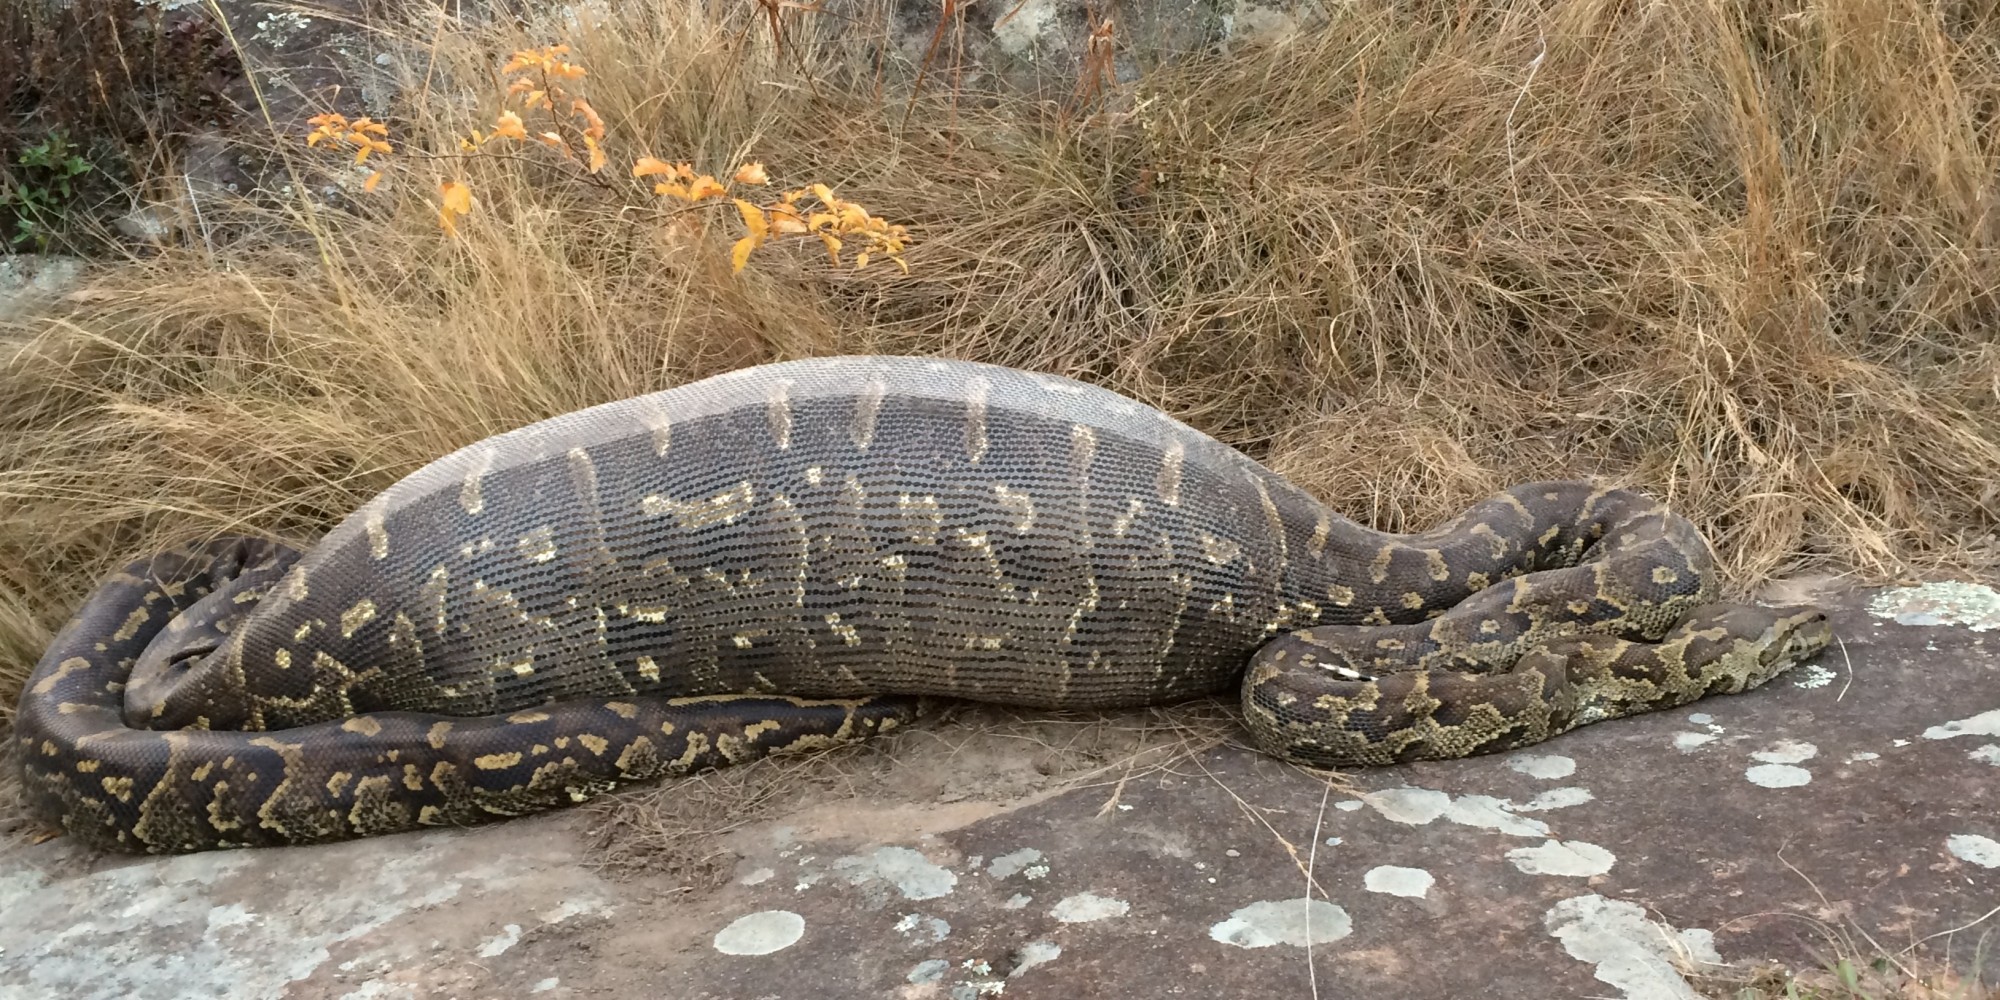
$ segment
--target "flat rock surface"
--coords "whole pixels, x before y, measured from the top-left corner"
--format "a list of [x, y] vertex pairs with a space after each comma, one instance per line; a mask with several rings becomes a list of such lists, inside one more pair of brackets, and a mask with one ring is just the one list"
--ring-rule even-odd
[[953, 752], [950, 740], [898, 747], [928, 759], [909, 796], [826, 800], [741, 826], [713, 845], [736, 856], [721, 887], [602, 867], [577, 813], [322, 847], [144, 859], [84, 855], [63, 839], [0, 850], [0, 998], [343, 997], [879, 998], [1276, 996], [1677, 998], [1695, 996], [1679, 971], [1688, 960], [1819, 965], [1829, 930], [1864, 931], [1893, 950], [1937, 934], [1923, 949], [1966, 968], [2000, 894], [2000, 599], [1983, 586], [1835, 594], [1836, 648], [1757, 692], [1579, 730], [1529, 751], [1357, 773], [1336, 784], [1234, 746], [1217, 746], [1064, 788], [1005, 756]]

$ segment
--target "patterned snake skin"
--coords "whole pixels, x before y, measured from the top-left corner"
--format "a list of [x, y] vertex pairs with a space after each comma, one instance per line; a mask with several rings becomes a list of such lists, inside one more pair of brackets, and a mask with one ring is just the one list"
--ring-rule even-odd
[[27, 683], [15, 728], [32, 808], [92, 845], [157, 852], [316, 842], [435, 825], [464, 825], [582, 800], [618, 784], [868, 736], [914, 718], [934, 696], [1070, 709], [1164, 703], [1240, 684], [1251, 735], [1272, 755], [1320, 768], [1463, 756], [1530, 744], [1587, 723], [1751, 688], [1820, 650], [1829, 636], [1818, 611], [1714, 604], [1712, 556], [1689, 522], [1632, 493], [1563, 482], [1519, 486], [1426, 533], [1389, 536], [1352, 523], [1242, 454], [1134, 400], [1063, 378], [965, 362], [858, 356], [767, 365], [565, 415], [473, 444], [423, 467], [359, 509], [309, 551], [229, 538], [143, 559], [103, 583], [59, 635]]

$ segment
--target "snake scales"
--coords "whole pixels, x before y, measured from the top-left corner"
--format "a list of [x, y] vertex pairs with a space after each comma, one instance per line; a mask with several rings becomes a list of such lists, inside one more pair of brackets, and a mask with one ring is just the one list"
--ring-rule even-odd
[[313, 842], [526, 813], [584, 799], [615, 785], [878, 733], [908, 720], [935, 696], [1053, 707], [1108, 707], [1171, 701], [1240, 684], [1250, 732], [1270, 754], [1313, 766], [1350, 766], [1476, 754], [1535, 743], [1582, 724], [1750, 688], [1819, 651], [1828, 635], [1819, 612], [1717, 604], [1710, 552], [1688, 522], [1633, 493], [1562, 482], [1520, 485], [1425, 533], [1388, 536], [1347, 521], [1250, 458], [1146, 406], [1069, 379], [965, 362], [861, 356], [766, 365], [554, 418], [476, 443], [429, 464], [361, 507], [307, 552], [231, 537], [142, 559], [102, 583], [58, 636], [27, 682], [14, 730], [32, 809], [96, 846], [158, 852]]

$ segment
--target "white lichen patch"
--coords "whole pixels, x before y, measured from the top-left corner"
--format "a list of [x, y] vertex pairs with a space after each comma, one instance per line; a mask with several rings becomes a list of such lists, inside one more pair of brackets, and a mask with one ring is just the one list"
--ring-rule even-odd
[[1059, 901], [1051, 908], [1050, 915], [1059, 922], [1066, 923], [1092, 922], [1105, 919], [1125, 916], [1131, 907], [1126, 901], [1085, 892], [1069, 896]]
[[1340, 811], [1347, 812], [1355, 811], [1364, 807], [1365, 803], [1359, 800], [1353, 799], [1347, 799], [1334, 804], [1335, 808]]
[[1546, 754], [1523, 754], [1512, 757], [1508, 762], [1508, 766], [1514, 771], [1544, 780], [1553, 780], [1567, 777], [1575, 773], [1576, 767], [1575, 759], [1566, 756]]
[[905, 977], [909, 983], [921, 985], [940, 981], [949, 970], [950, 966], [947, 961], [940, 959], [932, 959], [916, 964]]
[[950, 933], [950, 924], [939, 918], [910, 913], [900, 919], [893, 929], [920, 944], [933, 944], [943, 941]]
[[1024, 874], [1027, 878], [1037, 878], [1047, 874], [1047, 865], [1038, 863], [1043, 861], [1044, 855], [1039, 850], [1032, 848], [1023, 848], [995, 858], [987, 865], [987, 873], [994, 878], [1006, 878], [1018, 873]]
[[[456, 834], [418, 834], [386, 856], [363, 842], [318, 848], [274, 865], [273, 857], [254, 852], [219, 852], [141, 859], [66, 877], [50, 874], [26, 851], [0, 857], [0, 984], [0, 996], [89, 1000], [170, 1000], [181, 997], [275, 997], [334, 965], [331, 955], [357, 961], [356, 969], [421, 967], [441, 961], [420, 929], [448, 912], [489, 936], [506, 923], [519, 924], [523, 938], [538, 922], [532, 903], [550, 892], [609, 913], [604, 883], [580, 869], [477, 850]], [[477, 938], [456, 945], [453, 961], [476, 960]]]
[[312, 19], [294, 11], [281, 11], [268, 15], [257, 22], [255, 36], [276, 48], [283, 48], [312, 25]]
[[1818, 755], [1818, 749], [1814, 744], [1791, 740], [1781, 740], [1767, 749], [1752, 754], [1753, 759], [1766, 763], [1783, 764], [1800, 764]]
[[1025, 944], [1016, 952], [1014, 968], [1008, 973], [1008, 978], [1018, 977], [1029, 970], [1054, 960], [1061, 956], [1062, 950], [1059, 945], [1048, 941], [1037, 940]]
[[1969, 834], [1960, 834], [1947, 837], [1946, 848], [1951, 854], [1967, 862], [1986, 868], [2000, 868], [2000, 843], [1991, 838], [1981, 835]]
[[1867, 751], [1858, 751], [1848, 755], [1846, 759], [1846, 763], [1857, 763], [1877, 760], [1880, 759], [1880, 755], [1876, 753]]
[[545, 923], [559, 923], [577, 915], [591, 914], [608, 915], [613, 911], [611, 907], [599, 901], [587, 899], [583, 900], [566, 899], [552, 907], [539, 913], [536, 916]]
[[1032, 897], [1025, 894], [1015, 894], [1001, 904], [1002, 909], [1012, 910], [1025, 908], [1032, 901]]
[[1434, 883], [1434, 877], [1424, 869], [1384, 865], [1370, 869], [1364, 876], [1364, 886], [1368, 891], [1409, 898], [1424, 898]]
[[958, 877], [949, 870], [931, 862], [919, 852], [906, 847], [885, 846], [865, 855], [842, 857], [833, 863], [834, 870], [843, 874], [850, 884], [859, 886], [871, 883], [881, 883], [893, 888], [902, 898], [913, 901], [941, 897], [953, 891]]
[[[952, 988], [948, 995], [951, 1000], [977, 1000], [981, 997], [1000, 995], [1004, 993], [1006, 984], [1003, 979], [967, 979]], [[988, 967], [981, 975], [991, 973]]]
[[1057, 3], [1053, 0], [1025, 0], [1013, 8], [1012, 15], [993, 29], [994, 43], [1009, 55], [1020, 57], [1044, 46], [1045, 37], [1060, 24]]
[[1674, 741], [1675, 748], [1684, 753], [1692, 752], [1700, 747], [1717, 739], [1713, 734], [1690, 732], [1680, 732], [1675, 734]]
[[773, 953], [792, 946], [802, 938], [805, 927], [804, 917], [794, 912], [783, 910], [768, 910], [749, 914], [739, 918], [717, 932], [713, 939], [713, 947], [720, 953], [739, 956], [759, 956]]
[[1965, 736], [2000, 737], [2000, 709], [1994, 709], [1963, 719], [1928, 728], [1922, 735], [1927, 740], [1939, 740]]
[[1410, 825], [1425, 825], [1441, 818], [1453, 823], [1492, 830], [1511, 836], [1544, 837], [1550, 833], [1547, 825], [1537, 820], [1517, 815], [1506, 800], [1484, 795], [1451, 796], [1445, 792], [1414, 787], [1401, 787], [1363, 794], [1362, 799], [1386, 819]]
[[1584, 804], [1594, 800], [1594, 795], [1588, 789], [1571, 786], [1566, 786], [1548, 790], [1538, 794], [1527, 802], [1514, 807], [1519, 812], [1538, 812], [1571, 807]]
[[1791, 673], [1792, 684], [1796, 688], [1812, 690], [1824, 687], [1831, 683], [1837, 676], [1835, 672], [1818, 663], [1809, 663], [1796, 667]]
[[1717, 965], [1722, 964], [1710, 931], [1699, 929], [1677, 931], [1647, 919], [1645, 910], [1633, 903], [1590, 894], [1562, 900], [1544, 914], [1544, 928], [1561, 942], [1569, 956], [1593, 965], [1595, 978], [1622, 991], [1627, 1000], [1702, 1000], [1677, 969], [1682, 959]]
[[522, 928], [517, 924], [507, 924], [502, 928], [501, 932], [483, 942], [477, 952], [478, 956], [484, 958], [496, 957], [509, 949], [519, 941]]
[[1352, 929], [1351, 919], [1344, 909], [1325, 900], [1295, 898], [1283, 900], [1255, 902], [1232, 912], [1229, 917], [1211, 926], [1210, 936], [1213, 940], [1243, 948], [1261, 948], [1281, 944], [1299, 947], [1324, 945], [1348, 936]]
[[1987, 744], [1968, 752], [1968, 757], [1975, 761], [1997, 766], [2000, 766], [2000, 745], [1992, 744]]
[[1803, 786], [1811, 782], [1811, 773], [1806, 769], [1788, 764], [1759, 764], [1746, 769], [1745, 778], [1755, 785], [1773, 789]]
[[1509, 851], [1507, 857], [1519, 871], [1529, 874], [1586, 877], [1600, 875], [1610, 871], [1615, 862], [1615, 855], [1598, 845], [1579, 841], [1563, 842], [1552, 839], [1537, 847], [1520, 848]]
[[1902, 625], [1921, 626], [1962, 625], [1974, 632], [2000, 628], [2000, 593], [1985, 585], [1948, 581], [1884, 590], [1870, 602], [1868, 610], [1877, 616], [1891, 619]]

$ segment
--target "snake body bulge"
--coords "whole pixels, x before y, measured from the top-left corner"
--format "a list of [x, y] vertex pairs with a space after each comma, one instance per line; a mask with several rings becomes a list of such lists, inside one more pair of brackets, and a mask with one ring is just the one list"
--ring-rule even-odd
[[102, 584], [31, 676], [16, 727], [33, 803], [81, 838], [126, 849], [185, 850], [240, 844], [299, 843], [521, 813], [587, 797], [612, 785], [872, 733], [910, 718], [916, 696], [947, 696], [1043, 707], [1106, 707], [1164, 702], [1221, 689], [1242, 678], [1251, 730], [1271, 753], [1319, 766], [1477, 753], [1540, 740], [1578, 724], [1753, 685], [1819, 649], [1825, 626], [1815, 613], [1715, 608], [1709, 552], [1688, 523], [1636, 494], [1565, 482], [1520, 486], [1427, 533], [1388, 536], [1347, 521], [1257, 462], [1145, 405], [1069, 379], [965, 362], [862, 356], [767, 365], [572, 413], [479, 442], [433, 462], [372, 499], [307, 552], [232, 539], [144, 560]]

